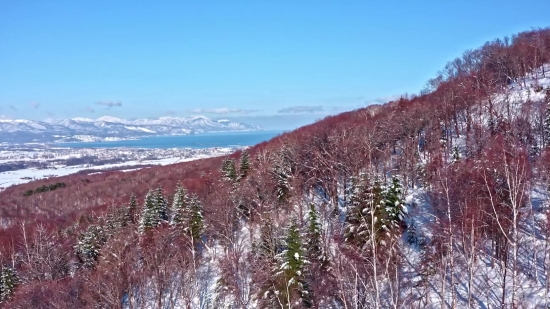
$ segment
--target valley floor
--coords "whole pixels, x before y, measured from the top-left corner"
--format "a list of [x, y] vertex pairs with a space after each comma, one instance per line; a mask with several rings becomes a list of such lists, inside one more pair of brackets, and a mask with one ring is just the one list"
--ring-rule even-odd
[[182, 149], [151, 149], [129, 148], [83, 148], [79, 149], [32, 147], [21, 149], [5, 149], [0, 151], [0, 191], [10, 186], [22, 184], [35, 180], [64, 176], [84, 171], [95, 173], [114, 170], [130, 171], [157, 165], [167, 165], [205, 158], [225, 155], [234, 152], [236, 148], [222, 147], [197, 149], [186, 148]]

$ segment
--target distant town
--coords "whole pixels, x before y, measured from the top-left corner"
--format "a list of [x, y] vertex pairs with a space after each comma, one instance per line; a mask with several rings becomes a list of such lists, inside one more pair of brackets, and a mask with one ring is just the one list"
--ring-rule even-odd
[[68, 148], [50, 147], [38, 144], [33, 146], [5, 147], [0, 147], [0, 191], [10, 186], [46, 178], [62, 176], [84, 171], [92, 173], [116, 170], [127, 171], [158, 165], [164, 165], [204, 158], [225, 155], [233, 152], [238, 148], [221, 147], [196, 149], [192, 148], [174, 148], [162, 149], [132, 148]]

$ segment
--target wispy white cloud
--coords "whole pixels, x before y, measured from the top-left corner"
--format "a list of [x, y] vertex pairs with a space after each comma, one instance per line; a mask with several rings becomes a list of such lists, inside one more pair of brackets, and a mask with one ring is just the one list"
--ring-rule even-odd
[[201, 113], [208, 114], [242, 114], [244, 115], [254, 113], [260, 111], [258, 110], [240, 109], [223, 107], [221, 108], [206, 109], [202, 109], [200, 108], [191, 110], [192, 113], [203, 114]]
[[95, 111], [92, 107], [86, 106], [85, 109], [86, 112], [90, 113], [94, 113]]
[[107, 109], [109, 109], [113, 107], [120, 107], [122, 106], [122, 102], [118, 101], [99, 101], [94, 104], [99, 105], [106, 106]]
[[285, 108], [282, 109], [277, 112], [279, 113], [309, 113], [320, 112], [324, 111], [323, 106], [319, 105], [317, 106], [293, 106]]
[[234, 121], [241, 122], [253, 125], [258, 125], [266, 129], [273, 130], [288, 130], [312, 123], [315, 121], [320, 119], [322, 117], [320, 115], [313, 113], [309, 113], [305, 114], [285, 114], [263, 115], [253, 115], [233, 116], [229, 116], [226, 118]]

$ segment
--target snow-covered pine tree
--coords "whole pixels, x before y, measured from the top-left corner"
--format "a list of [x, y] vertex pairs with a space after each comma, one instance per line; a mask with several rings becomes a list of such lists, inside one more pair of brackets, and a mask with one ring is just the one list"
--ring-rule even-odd
[[347, 209], [352, 206], [353, 197], [354, 193], [354, 190], [357, 184], [358, 180], [358, 178], [354, 176], [352, 176], [345, 180], [344, 193], [344, 200], [341, 205]]
[[453, 149], [452, 158], [453, 162], [459, 161], [460, 159], [460, 154], [459, 150], [457, 146], [454, 146]]
[[[294, 220], [288, 228], [286, 236], [284, 240], [284, 250], [276, 256], [277, 264], [276, 275], [281, 281], [280, 289], [276, 292], [279, 302], [283, 304], [285, 308], [293, 308], [296, 303], [302, 302], [309, 300], [307, 286], [305, 283], [304, 269], [308, 262], [306, 258], [300, 233], [296, 222]], [[307, 306], [308, 303], [303, 304]]]
[[204, 230], [204, 221], [202, 204], [196, 196], [192, 196], [190, 200], [189, 205], [189, 211], [190, 215], [187, 230], [188, 234], [196, 241], [200, 240]]
[[139, 229], [142, 233], [147, 230], [151, 228], [159, 226], [162, 222], [168, 220], [168, 205], [163, 193], [162, 187], [159, 187], [155, 190], [150, 190], [146, 196], [141, 217]]
[[105, 236], [101, 228], [95, 225], [90, 225], [85, 232], [81, 233], [75, 246], [76, 254], [79, 260], [85, 268], [90, 269], [94, 267], [95, 263], [99, 257], [100, 253], [101, 246], [105, 243]]
[[156, 204], [155, 191], [150, 190], [146, 196], [145, 199], [141, 216], [140, 221], [139, 229], [142, 233], [149, 229], [160, 225], [160, 221], [158, 215]]
[[109, 237], [113, 236], [115, 232], [118, 228], [118, 224], [115, 212], [116, 212], [116, 209], [112, 206], [108, 208], [107, 213], [104, 220], [104, 224], [102, 224], [106, 233]]
[[163, 193], [163, 191], [161, 187], [160, 186], [156, 189], [155, 194], [155, 202], [156, 210], [158, 217], [159, 221], [160, 219], [159, 225], [162, 221], [166, 221], [169, 219], [168, 210], [168, 203]]
[[248, 152], [245, 148], [245, 150], [243, 150], [241, 155], [239, 169], [240, 169], [240, 173], [239, 177], [241, 178], [245, 178], [248, 174], [250, 167], [250, 161]]
[[171, 221], [171, 225], [178, 228], [182, 228], [187, 224], [189, 216], [189, 198], [187, 194], [186, 190], [180, 183], [177, 187], [175, 192], [171, 209], [171, 215], [172, 213]]
[[406, 231], [407, 231], [406, 238], [407, 242], [411, 245], [415, 246], [419, 245], [419, 238], [417, 229], [416, 222], [413, 217], [411, 218]]
[[108, 209], [103, 222], [101, 224], [105, 233], [107, 237], [111, 237], [125, 224], [124, 220], [125, 220], [125, 208], [119, 208], [112, 206], [108, 208]]
[[236, 162], [232, 159], [225, 159], [222, 164], [221, 172], [224, 180], [232, 181], [236, 181], [238, 177], [236, 170], [235, 163]]
[[263, 308], [281, 308], [277, 300], [277, 295], [280, 282], [276, 275], [279, 271], [276, 258], [277, 254], [282, 251], [282, 247], [280, 239], [275, 236], [275, 228], [270, 217], [264, 217], [262, 220], [262, 224], [260, 227], [260, 233], [259, 240], [253, 243], [253, 251], [255, 255], [255, 259], [265, 268], [272, 270], [269, 274], [264, 274], [265, 278], [260, 290], [258, 292], [257, 297], [259, 301], [258, 307]]
[[403, 193], [401, 184], [399, 180], [396, 176], [393, 176], [390, 184], [386, 188], [383, 193], [384, 198], [383, 202], [384, 204], [386, 217], [384, 222], [389, 230], [394, 231], [398, 230], [401, 222], [403, 221], [407, 211], [402, 196]]
[[307, 220], [308, 224], [306, 235], [306, 249], [307, 255], [310, 260], [317, 259], [322, 259], [323, 254], [322, 245], [322, 230], [321, 226], [319, 222], [319, 215], [313, 203], [312, 202], [309, 206], [308, 216]]
[[127, 208], [127, 219], [126, 217], [127, 222], [132, 223], [132, 224], [137, 222], [137, 210], [138, 206], [136, 197], [133, 193], [130, 198], [130, 200], [129, 204]]
[[352, 207], [349, 211], [346, 219], [344, 235], [346, 242], [354, 245], [362, 250], [368, 249], [368, 244], [372, 241], [379, 242], [381, 239], [381, 235], [386, 229], [384, 219], [386, 215], [383, 205], [383, 194], [380, 182], [376, 179], [371, 186], [366, 174], [362, 173], [354, 183], [353, 193], [351, 203]]
[[13, 294], [17, 285], [19, 283], [16, 271], [10, 267], [3, 267], [0, 273], [0, 303], [5, 301], [9, 299]]
[[319, 277], [314, 275], [321, 273], [326, 274], [329, 267], [329, 260], [328, 255], [323, 248], [323, 234], [322, 227], [319, 221], [319, 214], [314, 204], [310, 202], [307, 218], [307, 229], [305, 235], [305, 251], [306, 257], [309, 262], [304, 267], [304, 279], [303, 288], [308, 293], [303, 293], [302, 297], [304, 305], [311, 308], [314, 304], [314, 299], [313, 290], [309, 287], [317, 286], [320, 284]]

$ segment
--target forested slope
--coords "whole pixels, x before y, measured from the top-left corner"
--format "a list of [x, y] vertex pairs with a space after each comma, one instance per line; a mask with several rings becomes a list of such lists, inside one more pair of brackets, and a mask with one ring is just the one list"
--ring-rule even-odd
[[97, 175], [75, 175], [54, 180], [67, 185], [54, 191], [24, 196], [24, 191], [47, 184], [45, 180], [10, 188], [0, 194], [0, 206], [2, 216], [0, 297], [5, 308], [497, 308], [540, 308], [550, 305], [550, 193], [550, 29], [538, 29], [487, 43], [450, 62], [420, 94], [326, 118], [226, 158], [214, 158], [127, 173], [114, 172]]

